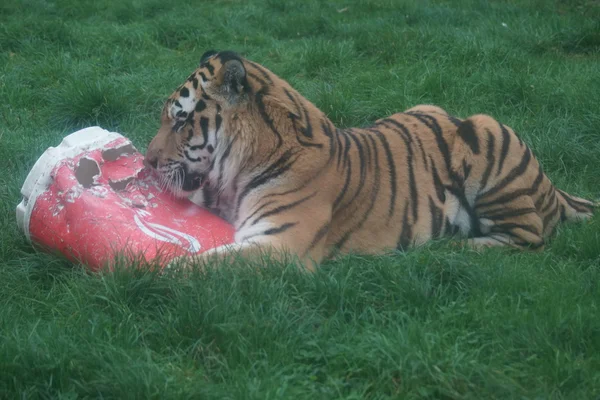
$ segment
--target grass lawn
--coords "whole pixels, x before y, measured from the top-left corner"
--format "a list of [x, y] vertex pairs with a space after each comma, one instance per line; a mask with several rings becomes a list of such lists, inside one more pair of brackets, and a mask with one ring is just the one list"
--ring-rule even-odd
[[115, 273], [93, 275], [58, 257], [34, 251], [17, 228], [14, 213], [22, 183], [39, 154], [78, 128], [97, 124], [129, 136], [142, 152], [156, 131], [162, 102], [194, 69], [205, 49], [231, 49], [263, 64], [287, 80], [343, 127], [361, 125], [420, 103], [435, 103], [464, 118], [473, 113], [489, 113], [513, 127], [534, 150], [551, 179], [562, 189], [587, 198], [600, 198], [600, 2], [589, 0], [340, 0], [321, 2], [314, 0], [223, 0], [178, 2], [162, 0], [2, 0], [0, 4], [0, 371], [0, 398], [315, 399], [351, 398], [452, 399], [599, 399], [600, 389], [600, 217], [585, 224], [562, 226], [542, 254], [527, 254], [495, 249], [480, 253], [456, 249], [444, 241], [388, 257], [349, 257], [325, 264], [317, 274], [306, 276], [285, 265], [275, 265], [257, 274], [237, 264], [204, 275], [157, 277], [151, 272], [119, 268]]

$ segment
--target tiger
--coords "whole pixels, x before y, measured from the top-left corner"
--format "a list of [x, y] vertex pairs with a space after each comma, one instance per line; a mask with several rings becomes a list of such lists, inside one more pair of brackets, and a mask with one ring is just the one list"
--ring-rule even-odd
[[165, 102], [158, 131], [147, 147], [144, 162], [174, 196], [189, 199], [228, 221], [235, 228], [234, 243], [215, 247], [197, 256], [183, 256], [168, 264], [190, 266], [205, 263], [209, 260], [232, 261], [235, 255], [248, 259], [266, 253], [278, 260], [291, 255], [306, 271], [315, 271], [324, 261], [346, 254], [380, 255], [392, 251], [404, 251], [439, 238], [458, 238], [457, 244], [473, 248], [504, 246], [521, 250], [541, 251], [559, 222], [590, 219], [597, 204], [555, 188], [530, 149], [512, 129], [487, 114], [476, 114], [463, 119], [451, 115], [438, 106], [427, 104], [419, 105], [377, 120], [368, 127], [342, 129], [335, 126], [327, 115], [281, 78], [265, 67], [229, 50], [211, 51], [202, 54], [199, 66]]

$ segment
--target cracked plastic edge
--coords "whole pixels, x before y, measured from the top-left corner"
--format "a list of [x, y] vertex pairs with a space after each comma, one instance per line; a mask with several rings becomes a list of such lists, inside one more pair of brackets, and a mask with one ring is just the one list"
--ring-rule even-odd
[[63, 160], [74, 157], [86, 151], [99, 148], [111, 142], [124, 137], [118, 133], [110, 132], [97, 126], [85, 128], [65, 136], [61, 142], [57, 147], [49, 147], [38, 159], [27, 176], [21, 189], [22, 201], [16, 206], [16, 212], [17, 224], [31, 243], [31, 237], [29, 229], [30, 218], [38, 196], [47, 190], [52, 183], [51, 173], [58, 163]]

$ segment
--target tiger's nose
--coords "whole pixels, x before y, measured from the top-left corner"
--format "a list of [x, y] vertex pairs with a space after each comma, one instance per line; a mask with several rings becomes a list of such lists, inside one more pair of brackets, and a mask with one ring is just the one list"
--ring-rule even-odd
[[154, 169], [156, 169], [158, 164], [158, 159], [152, 159], [154, 160], [149, 160], [147, 163], [147, 165], [151, 166]]

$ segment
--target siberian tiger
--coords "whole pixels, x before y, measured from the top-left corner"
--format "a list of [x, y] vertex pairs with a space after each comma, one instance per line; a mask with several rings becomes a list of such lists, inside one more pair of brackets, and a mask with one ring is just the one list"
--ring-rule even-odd
[[568, 194], [554, 187], [527, 145], [507, 126], [486, 115], [475, 115], [461, 120], [432, 105], [421, 105], [376, 121], [367, 128], [337, 129], [326, 115], [287, 83], [266, 68], [231, 51], [209, 51], [202, 56], [199, 68], [169, 97], [162, 111], [160, 128], [148, 147], [144, 162], [158, 173], [167, 188], [177, 196], [188, 197], [228, 220], [236, 229], [235, 244], [214, 248], [195, 261], [207, 260], [211, 255], [224, 260], [235, 254], [247, 257], [268, 250], [274, 257], [292, 254], [310, 271], [323, 260], [340, 253], [378, 254], [393, 249], [406, 249], [446, 235], [460, 234], [462, 242], [474, 246], [510, 246], [521, 249], [541, 250], [559, 221], [585, 219], [592, 215], [594, 203]]

